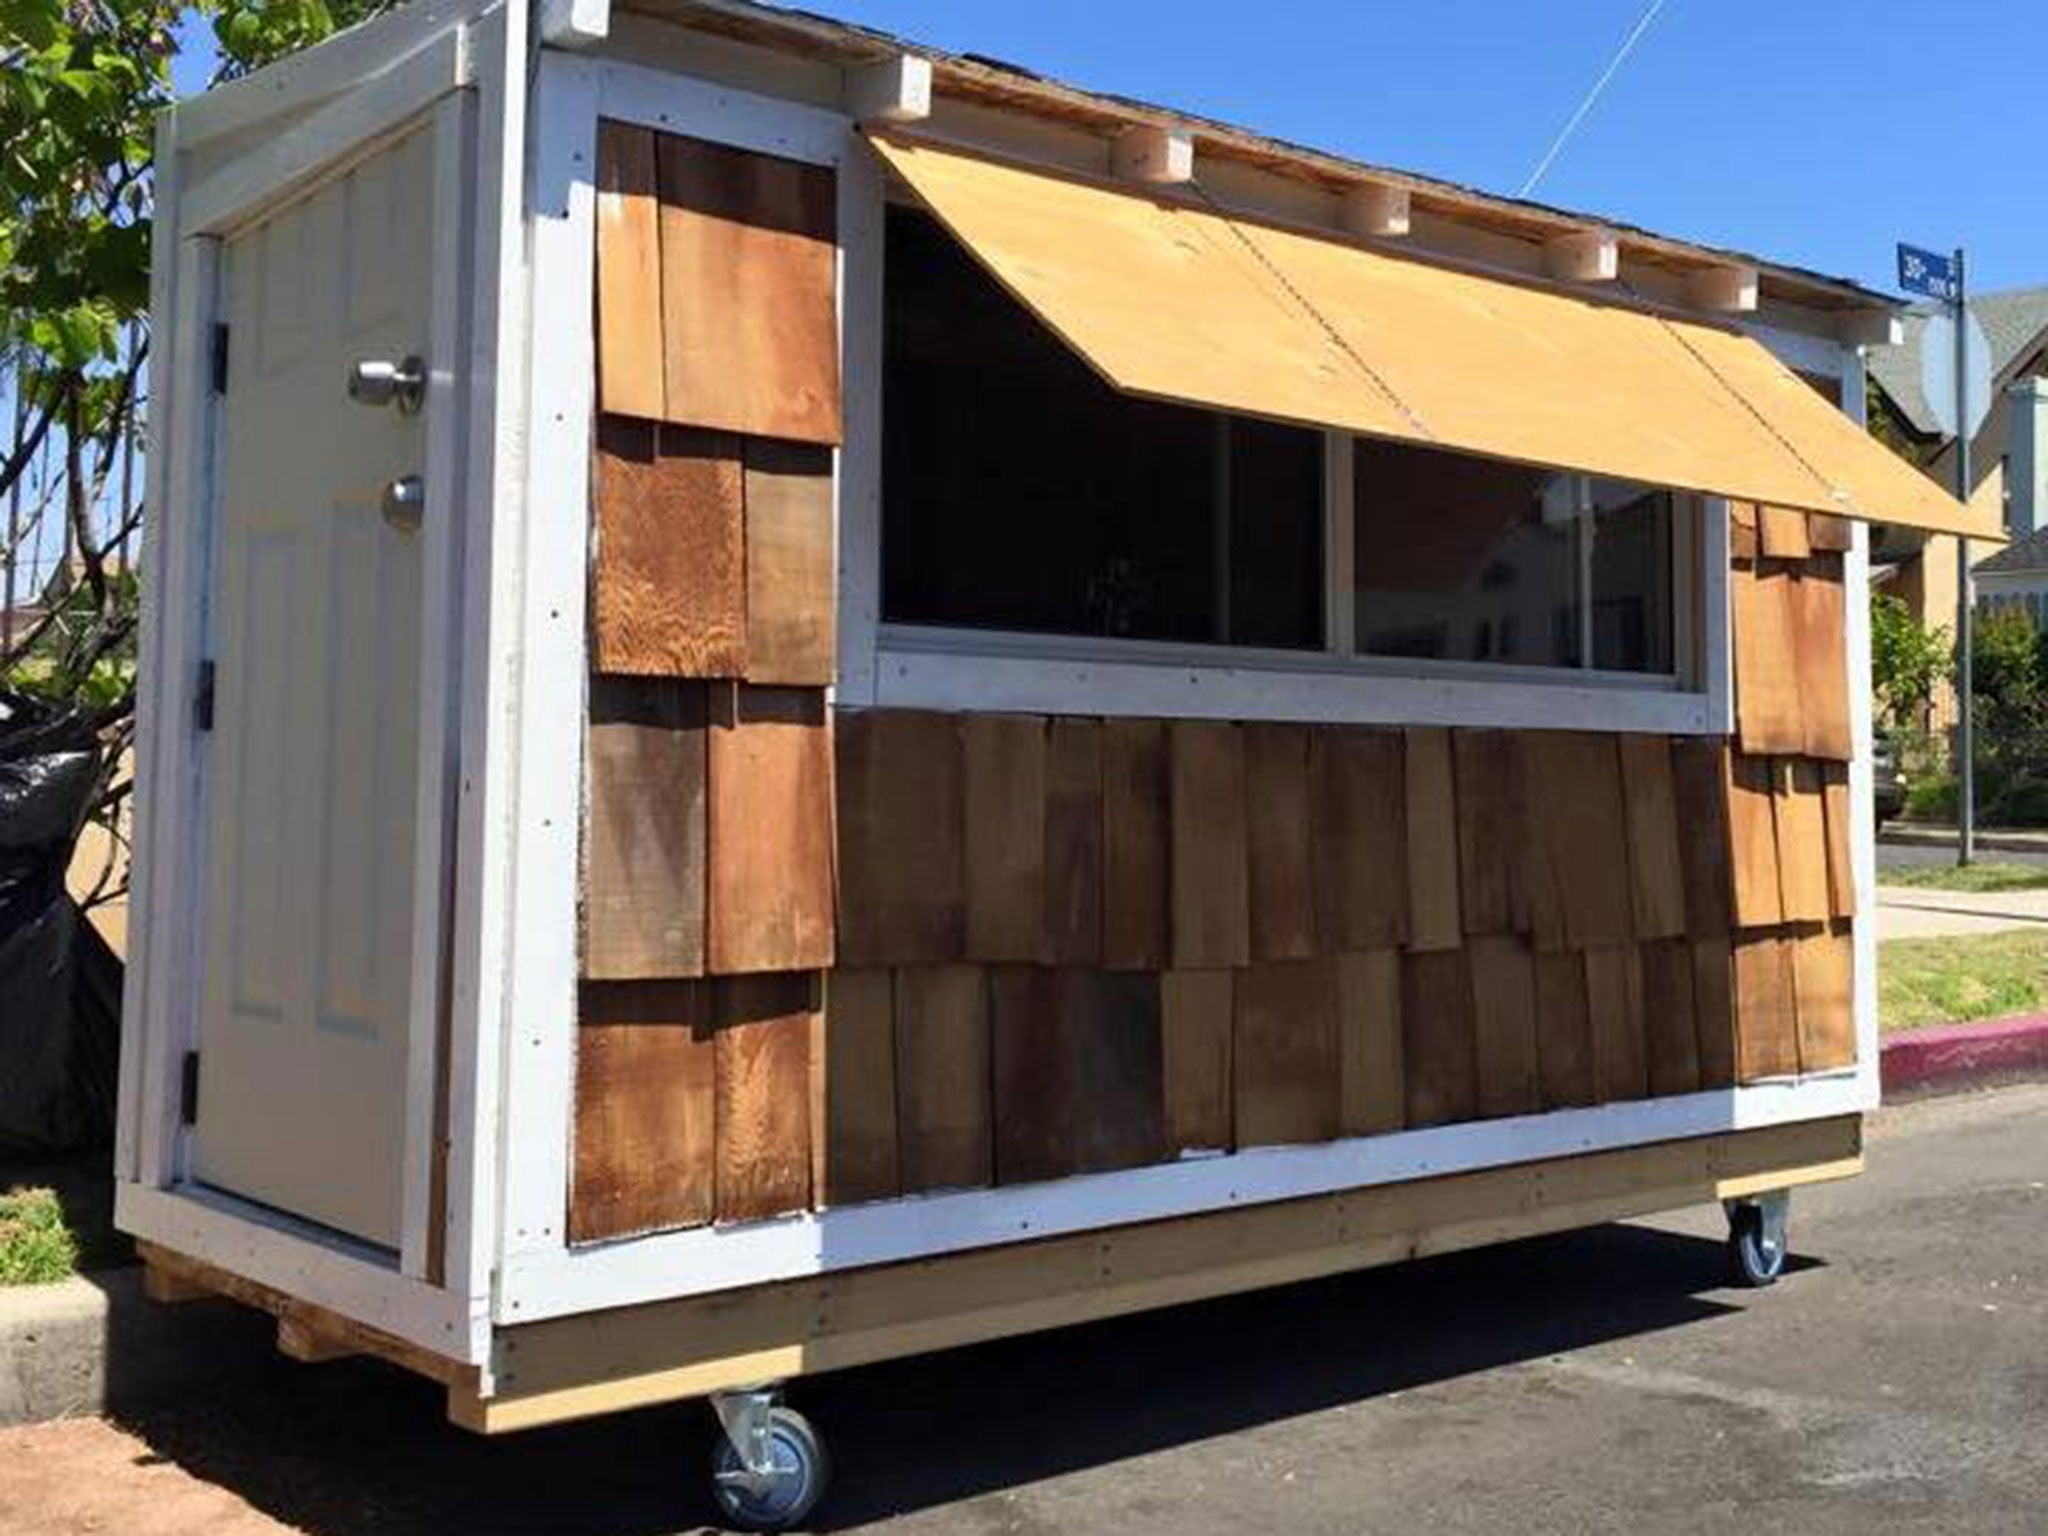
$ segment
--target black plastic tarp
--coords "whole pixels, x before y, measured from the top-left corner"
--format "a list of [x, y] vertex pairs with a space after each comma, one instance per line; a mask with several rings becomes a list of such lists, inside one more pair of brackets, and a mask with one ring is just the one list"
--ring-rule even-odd
[[101, 779], [101, 753], [89, 732], [19, 696], [0, 695], [0, 1152], [61, 1153], [105, 1144], [111, 1137], [119, 1037], [120, 964], [66, 891], [66, 874], [78, 833]]

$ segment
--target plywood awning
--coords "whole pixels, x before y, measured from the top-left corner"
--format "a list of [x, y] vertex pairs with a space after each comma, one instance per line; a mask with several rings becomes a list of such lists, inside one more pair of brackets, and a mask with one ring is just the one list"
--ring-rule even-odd
[[901, 139], [875, 137], [877, 151], [950, 231], [1025, 305], [1112, 384], [1133, 393], [1767, 504], [1989, 538], [2002, 536], [1834, 409], [1755, 340], [1735, 330], [1530, 283], [1438, 266], [1343, 241], [1231, 217], [1200, 199], [1096, 182]]

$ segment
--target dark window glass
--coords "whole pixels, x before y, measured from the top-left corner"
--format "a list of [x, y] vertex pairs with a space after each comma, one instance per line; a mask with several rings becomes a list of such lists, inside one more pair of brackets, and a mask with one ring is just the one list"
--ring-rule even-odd
[[883, 419], [883, 617], [889, 621], [1044, 633], [1309, 648], [1321, 645], [1321, 436], [1316, 432], [1133, 398], [1111, 388], [1010, 296], [935, 221], [892, 207], [887, 223]]
[[1604, 670], [1661, 674], [1673, 671], [1672, 550], [1671, 497], [1663, 492], [1641, 495], [1617, 507], [1599, 511], [1593, 522], [1593, 666]]
[[1361, 439], [1354, 457], [1356, 622], [1358, 650], [1369, 655], [1559, 667], [1578, 665], [1580, 628], [1578, 557], [1568, 500], [1560, 517], [1555, 491], [1545, 500], [1551, 472], [1446, 452]]

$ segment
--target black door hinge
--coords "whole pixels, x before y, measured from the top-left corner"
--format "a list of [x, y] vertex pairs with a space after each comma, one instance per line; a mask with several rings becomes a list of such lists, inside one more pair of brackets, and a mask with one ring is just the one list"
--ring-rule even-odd
[[224, 396], [227, 392], [229, 368], [230, 328], [225, 322], [214, 324], [212, 331], [211, 370], [211, 386], [215, 394]]
[[211, 658], [200, 661], [193, 701], [193, 719], [195, 729], [200, 732], [210, 732], [214, 726], [216, 663]]
[[199, 1092], [200, 1054], [195, 1050], [189, 1050], [183, 1056], [181, 1066], [180, 1097], [180, 1124], [186, 1126], [196, 1125]]

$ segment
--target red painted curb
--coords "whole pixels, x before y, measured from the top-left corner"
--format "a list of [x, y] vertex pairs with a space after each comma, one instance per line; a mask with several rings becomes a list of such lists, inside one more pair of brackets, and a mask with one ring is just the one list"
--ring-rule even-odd
[[1929, 1027], [1886, 1036], [1881, 1048], [1881, 1081], [1886, 1094], [1960, 1087], [2028, 1075], [2048, 1075], [2048, 1015], [2028, 1015], [1987, 1021]]

